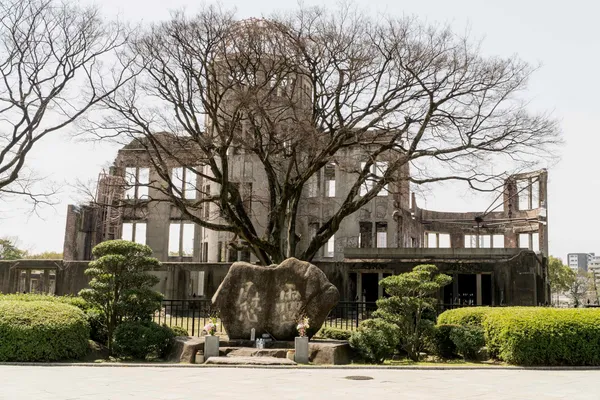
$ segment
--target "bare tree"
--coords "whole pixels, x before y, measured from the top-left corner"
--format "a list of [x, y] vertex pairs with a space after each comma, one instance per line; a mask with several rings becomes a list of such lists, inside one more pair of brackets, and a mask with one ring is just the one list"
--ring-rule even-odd
[[48, 192], [36, 192], [34, 176], [28, 173], [26, 161], [31, 150], [47, 135], [61, 130], [74, 122], [106, 96], [112, 93], [125, 79], [119, 72], [124, 68], [112, 69], [110, 63], [119, 63], [115, 53], [125, 42], [124, 31], [119, 25], [104, 23], [96, 8], [83, 8], [69, 3], [49, 0], [9, 0], [0, 3], [0, 198], [15, 195], [27, 195], [35, 202], [46, 201]]
[[575, 277], [572, 282], [568, 290], [568, 296], [572, 299], [574, 307], [576, 308], [580, 306], [588, 296], [588, 292], [594, 289], [594, 283], [592, 274], [584, 271], [578, 270]]
[[[145, 148], [161, 180], [153, 186], [169, 201], [176, 205], [185, 217], [205, 228], [229, 232], [246, 243], [263, 264], [278, 262], [293, 255], [310, 261], [346, 218], [374, 199], [382, 190], [396, 191], [408, 181], [417, 184], [459, 179], [480, 190], [492, 190], [506, 173], [492, 173], [491, 165], [509, 160], [515, 169], [536, 164], [560, 138], [556, 122], [547, 116], [530, 114], [520, 96], [533, 69], [517, 58], [487, 58], [466, 38], [458, 37], [449, 30], [426, 26], [413, 19], [372, 19], [348, 6], [331, 11], [320, 8], [299, 8], [296, 12], [267, 19], [236, 21], [233, 13], [209, 6], [193, 17], [178, 12], [168, 21], [151, 27], [131, 45], [128, 62], [133, 59], [135, 80], [102, 101], [113, 114], [95, 125], [97, 135], [127, 135], [138, 139], [137, 144]], [[300, 250], [296, 223], [307, 189], [320, 170], [332, 164], [354, 177], [347, 190], [337, 196], [337, 206]], [[264, 177], [265, 191], [252, 199], [268, 210], [266, 219], [258, 221], [246, 204], [238, 168], [241, 154], [253, 163], [253, 173]], [[182, 165], [201, 178], [200, 198], [187, 202], [169, 170], [174, 165]], [[351, 149], [361, 149], [361, 162], [343, 157]], [[209, 203], [218, 213], [200, 212]], [[172, 132], [168, 140], [160, 132]]]

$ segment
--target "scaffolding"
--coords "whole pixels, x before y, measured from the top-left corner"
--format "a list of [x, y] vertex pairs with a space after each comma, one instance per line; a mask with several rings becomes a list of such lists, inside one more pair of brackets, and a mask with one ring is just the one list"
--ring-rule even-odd
[[122, 202], [126, 185], [124, 177], [112, 175], [103, 170], [99, 175], [98, 179], [96, 204], [97, 210], [97, 216], [95, 219], [96, 227], [95, 231], [98, 236], [98, 243], [103, 241], [117, 239], [121, 237], [123, 214]]

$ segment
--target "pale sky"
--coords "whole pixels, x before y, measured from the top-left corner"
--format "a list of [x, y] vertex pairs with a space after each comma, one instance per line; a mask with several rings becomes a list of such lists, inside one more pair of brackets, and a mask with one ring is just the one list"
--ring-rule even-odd
[[[561, 150], [561, 161], [549, 169], [549, 188], [548, 211], [551, 254], [565, 259], [567, 252], [600, 252], [600, 238], [596, 232], [600, 222], [600, 214], [596, 215], [600, 183], [593, 166], [600, 142], [600, 113], [596, 96], [600, 91], [600, 81], [597, 73], [600, 62], [600, 25], [597, 20], [600, 10], [600, 4], [590, 0], [553, 1], [513, 0], [494, 2], [483, 0], [426, 0], [422, 1], [356, 0], [355, 4], [372, 12], [401, 16], [414, 15], [430, 23], [450, 23], [456, 31], [463, 32], [468, 29], [473, 37], [483, 39], [482, 48], [486, 55], [508, 56], [516, 54], [533, 65], [542, 65], [532, 78], [527, 95], [532, 101], [531, 107], [536, 110], [548, 110], [561, 121], [565, 143]], [[67, 205], [75, 203], [76, 194], [68, 185], [79, 179], [85, 181], [96, 178], [102, 167], [113, 161], [117, 149], [114, 145], [79, 142], [70, 137], [72, 130], [44, 139], [28, 159], [28, 166], [40, 175], [64, 185], [55, 207], [47, 207], [32, 216], [23, 202], [0, 203], [0, 237], [18, 237], [20, 247], [36, 251], [62, 251]], [[116, 15], [131, 21], [156, 21], [168, 18], [168, 11], [184, 7], [192, 13], [199, 3], [191, 0], [104, 0], [97, 2], [108, 17]], [[491, 200], [488, 196], [468, 193], [464, 188], [447, 184], [432, 189], [425, 199], [418, 200], [420, 207], [449, 211], [480, 211], [486, 209]], [[278, 0], [225, 0], [220, 3], [226, 7], [236, 7], [239, 18], [256, 17], [296, 7], [296, 1]], [[310, 0], [305, 5], [323, 4]]]

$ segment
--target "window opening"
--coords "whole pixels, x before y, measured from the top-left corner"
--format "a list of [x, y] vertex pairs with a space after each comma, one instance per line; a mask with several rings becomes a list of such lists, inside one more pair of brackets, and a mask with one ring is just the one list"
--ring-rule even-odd
[[377, 248], [387, 248], [387, 223], [385, 222], [377, 222], [376, 224], [377, 244], [376, 242]]
[[146, 245], [146, 226], [147, 226], [145, 222], [124, 222], [122, 226], [122, 234], [121, 239], [131, 241], [139, 244]]
[[126, 193], [126, 199], [138, 199], [142, 200], [148, 198], [149, 172], [149, 168], [137, 167], [125, 167]]

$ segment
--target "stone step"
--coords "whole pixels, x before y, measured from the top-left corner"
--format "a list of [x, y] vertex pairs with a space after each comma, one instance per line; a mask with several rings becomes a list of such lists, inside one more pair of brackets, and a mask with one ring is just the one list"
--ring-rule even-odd
[[[227, 339], [223, 339], [219, 341], [221, 347], [246, 347], [255, 348], [257, 342], [253, 341], [240, 339], [231, 340]], [[266, 341], [264, 344], [265, 348], [290, 349], [294, 349], [294, 341]]]
[[248, 347], [220, 347], [219, 351], [220, 355], [228, 357], [267, 357], [282, 358], [286, 358], [288, 349], [260, 349]]
[[225, 356], [227, 357], [211, 357], [204, 363], [210, 365], [296, 365], [296, 363], [286, 358], [279, 358], [266, 356], [254, 357], [250, 356], [250, 357], [239, 356], [233, 357]]

